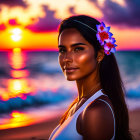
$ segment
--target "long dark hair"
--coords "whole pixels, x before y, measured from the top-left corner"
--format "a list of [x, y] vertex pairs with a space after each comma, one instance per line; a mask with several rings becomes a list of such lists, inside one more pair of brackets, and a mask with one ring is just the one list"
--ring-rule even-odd
[[[103, 90], [108, 96], [111, 101], [112, 102], [115, 115], [116, 123], [116, 131], [115, 140], [132, 140], [132, 134], [130, 133], [129, 126], [129, 118], [127, 106], [125, 100], [125, 89], [121, 78], [120, 73], [116, 59], [114, 55], [114, 54], [111, 53], [111, 55], [105, 55], [103, 59], [100, 63], [99, 71], [101, 86]], [[81, 24], [74, 21], [74, 19], [86, 24], [95, 30], [97, 30], [95, 26], [100, 24], [101, 23], [92, 17], [85, 15], [78, 15], [76, 16], [72, 16], [67, 18], [62, 21], [58, 29], [59, 34], [58, 36], [58, 40], [61, 33], [64, 29], [73, 28], [77, 29], [85, 39], [86, 40], [94, 47], [95, 53], [95, 57], [97, 57], [98, 52], [101, 48], [101, 46], [99, 43], [99, 42], [96, 37], [96, 32], [85, 26]], [[60, 121], [60, 124], [62, 124], [67, 117], [70, 109], [77, 100], [77, 98], [76, 98], [69, 107], [62, 117]]]

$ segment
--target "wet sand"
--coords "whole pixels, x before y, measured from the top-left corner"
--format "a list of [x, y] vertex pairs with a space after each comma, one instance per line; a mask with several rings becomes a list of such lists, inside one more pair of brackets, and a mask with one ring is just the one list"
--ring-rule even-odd
[[[48, 121], [44, 121], [39, 123], [28, 126], [17, 128], [2, 130], [0, 130], [0, 139], [3, 140], [48, 140], [49, 137], [51, 133], [58, 123], [60, 119], [61, 116], [57, 116], [56, 118]], [[140, 109], [136, 109], [138, 110], [131, 111], [129, 112], [130, 120], [130, 127], [131, 131], [135, 138], [135, 140], [140, 140]]]

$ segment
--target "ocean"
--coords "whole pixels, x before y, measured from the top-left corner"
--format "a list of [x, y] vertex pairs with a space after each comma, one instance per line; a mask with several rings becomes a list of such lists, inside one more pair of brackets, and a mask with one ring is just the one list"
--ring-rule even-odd
[[[58, 60], [58, 51], [32, 51], [22, 52], [17, 50], [12, 52], [0, 52], [0, 114], [8, 113], [14, 110], [23, 110], [29, 108], [34, 108], [44, 106], [56, 105], [65, 102], [73, 100], [77, 95], [77, 89], [74, 81], [67, 81], [64, 76], [59, 65]], [[119, 67], [122, 79], [124, 83], [126, 89], [126, 93], [125, 97], [129, 110], [134, 110], [132, 109], [140, 108], [140, 51], [117, 51], [115, 54]]]

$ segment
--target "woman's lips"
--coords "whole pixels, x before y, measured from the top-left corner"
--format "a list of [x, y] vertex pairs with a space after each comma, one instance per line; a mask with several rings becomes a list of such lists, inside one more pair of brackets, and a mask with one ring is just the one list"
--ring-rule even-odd
[[76, 71], [78, 68], [74, 68], [70, 69], [65, 69], [66, 72], [69, 73]]

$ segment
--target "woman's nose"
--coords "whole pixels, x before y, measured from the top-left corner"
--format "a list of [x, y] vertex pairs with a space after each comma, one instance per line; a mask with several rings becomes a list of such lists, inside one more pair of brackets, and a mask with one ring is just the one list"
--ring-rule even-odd
[[72, 61], [73, 60], [72, 57], [72, 53], [70, 52], [66, 52], [68, 53], [65, 53], [63, 60], [65, 62]]

